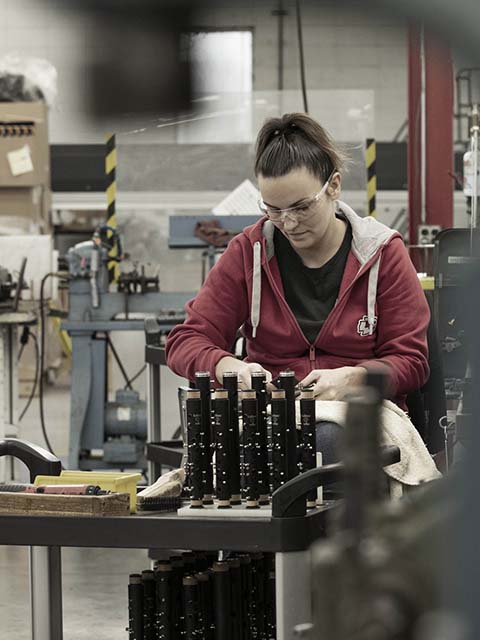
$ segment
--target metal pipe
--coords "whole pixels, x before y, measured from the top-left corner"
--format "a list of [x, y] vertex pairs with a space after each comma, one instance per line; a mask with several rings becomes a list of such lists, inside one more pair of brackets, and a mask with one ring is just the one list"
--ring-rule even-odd
[[304, 112], [308, 114], [308, 106], [306, 85], [304, 53], [302, 28], [301, 13], [300, 0], [296, 0], [297, 33], [298, 37], [299, 54], [300, 62], [300, 66], [301, 84], [304, 108]]

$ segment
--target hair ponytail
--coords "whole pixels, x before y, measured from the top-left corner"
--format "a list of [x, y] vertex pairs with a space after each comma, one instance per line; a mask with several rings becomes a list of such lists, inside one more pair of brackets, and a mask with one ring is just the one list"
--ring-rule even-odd
[[316, 121], [308, 115], [301, 113], [290, 113], [278, 118], [271, 118], [266, 121], [259, 132], [256, 143], [255, 175], [261, 174], [266, 177], [277, 177], [282, 176], [295, 169], [304, 167], [325, 182], [333, 171], [344, 172], [347, 156], [332, 139], [324, 128]]

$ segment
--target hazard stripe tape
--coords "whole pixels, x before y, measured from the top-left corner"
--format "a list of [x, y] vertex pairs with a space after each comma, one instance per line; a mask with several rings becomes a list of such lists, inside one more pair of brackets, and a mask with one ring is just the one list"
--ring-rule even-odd
[[366, 156], [367, 178], [367, 191], [368, 213], [369, 216], [376, 217], [376, 195], [377, 191], [376, 170], [376, 146], [375, 139], [369, 137], [366, 142]]
[[[116, 139], [114, 134], [107, 135], [106, 144], [105, 166], [106, 178], [106, 189], [107, 211], [107, 224], [113, 228], [117, 228], [116, 211], [116, 168], [117, 164], [116, 143]], [[118, 280], [119, 270], [118, 262], [111, 260], [108, 262], [109, 282], [115, 282]], [[115, 246], [109, 253], [109, 257], [115, 258], [117, 251]], [[107, 235], [111, 236], [111, 232]]]

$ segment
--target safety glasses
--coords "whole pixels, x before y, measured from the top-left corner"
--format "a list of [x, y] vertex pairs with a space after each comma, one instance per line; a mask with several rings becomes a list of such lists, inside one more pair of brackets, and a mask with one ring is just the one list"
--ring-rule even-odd
[[315, 208], [314, 206], [326, 191], [331, 180], [336, 172], [334, 171], [329, 177], [319, 192], [310, 198], [306, 198], [303, 202], [295, 206], [283, 209], [279, 209], [269, 206], [261, 198], [259, 201], [259, 209], [273, 222], [283, 224], [287, 217], [292, 221], [296, 221], [300, 222], [309, 219], [315, 212]]

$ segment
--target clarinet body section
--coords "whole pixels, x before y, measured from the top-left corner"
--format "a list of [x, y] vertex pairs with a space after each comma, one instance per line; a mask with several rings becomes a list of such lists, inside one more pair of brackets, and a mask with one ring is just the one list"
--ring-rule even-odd
[[218, 508], [231, 508], [231, 490], [230, 486], [231, 474], [231, 449], [229, 446], [229, 404], [228, 393], [225, 389], [214, 392], [212, 403], [212, 409], [214, 429], [216, 472], [216, 495], [218, 503]]
[[204, 434], [206, 455], [204, 460], [205, 482], [205, 492], [203, 498], [203, 504], [213, 504], [213, 470], [212, 466], [213, 444], [213, 436], [211, 418], [211, 379], [210, 372], [195, 372], [195, 383], [196, 389], [200, 391], [202, 419], [202, 426]]
[[209, 425], [205, 425], [202, 414], [202, 407], [201, 392], [197, 390], [187, 391], [186, 408], [187, 436], [187, 465], [186, 474], [189, 483], [191, 504], [191, 508], [202, 508], [204, 496], [206, 492], [206, 469], [207, 465], [206, 460], [207, 455], [206, 440], [206, 430], [210, 428]]
[[272, 453], [272, 465], [271, 469], [273, 492], [286, 482], [287, 478], [287, 461], [286, 452], [287, 448], [286, 431], [287, 414], [286, 413], [286, 396], [285, 392], [282, 388], [281, 390], [272, 391], [271, 412]]
[[293, 371], [285, 371], [279, 373], [279, 387], [285, 391], [286, 407], [286, 467], [287, 481], [298, 475], [298, 466], [297, 462], [298, 454], [298, 448], [296, 422], [295, 409], [295, 375]]
[[231, 505], [236, 505], [241, 504], [241, 456], [239, 432], [238, 393], [238, 374], [235, 372], [226, 372], [223, 377], [223, 388], [228, 392], [229, 408], [228, 440], [230, 464], [229, 478], [231, 493]]
[[[130, 640], [251, 640], [276, 640], [275, 617], [275, 561], [273, 553], [231, 553], [221, 561], [217, 560], [218, 552], [193, 552], [183, 561], [186, 554], [156, 561], [153, 571], [146, 570], [130, 575], [128, 585], [128, 631]], [[196, 571], [200, 563], [204, 571]]]
[[252, 388], [256, 394], [257, 399], [258, 425], [257, 424], [258, 432], [257, 467], [258, 477], [259, 505], [269, 504], [269, 470], [268, 447], [267, 408], [266, 374], [263, 372], [254, 372], [251, 374]]
[[[210, 372], [197, 372], [195, 376], [196, 389], [187, 391], [186, 412], [187, 457], [186, 468], [191, 509], [198, 509], [198, 517], [211, 515], [220, 508], [234, 518], [238, 510], [258, 510], [257, 515], [269, 507], [273, 492], [294, 477], [317, 466], [315, 401], [312, 389], [303, 389], [298, 403], [300, 419], [298, 425], [296, 419], [296, 379], [293, 371], [282, 371], [277, 378], [275, 390], [268, 387], [265, 372], [251, 372], [252, 389], [240, 390], [237, 372], [226, 372], [221, 381], [223, 388], [214, 390]], [[319, 503], [313, 490], [308, 496], [308, 508], [313, 508]]]
[[[316, 467], [316, 435], [315, 428], [316, 422], [315, 401], [313, 391], [309, 390], [303, 390], [300, 400], [301, 447], [301, 460], [299, 464], [301, 473], [307, 471]], [[312, 508], [316, 506], [317, 496], [317, 492], [315, 488], [307, 496], [307, 508]]]
[[244, 468], [246, 509], [259, 508], [259, 460], [260, 436], [258, 426], [258, 404], [255, 390], [249, 390], [242, 392], [243, 437], [244, 455]]

